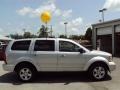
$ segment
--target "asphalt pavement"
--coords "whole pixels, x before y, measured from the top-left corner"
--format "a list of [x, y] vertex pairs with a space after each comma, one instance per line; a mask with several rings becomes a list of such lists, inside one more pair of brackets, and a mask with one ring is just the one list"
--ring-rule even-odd
[[27, 83], [23, 83], [18, 80], [16, 74], [12, 72], [8, 72], [3, 70], [2, 65], [3, 62], [0, 62], [0, 90], [120, 90], [120, 58], [114, 58], [114, 60], [117, 65], [117, 66], [116, 70], [111, 73], [111, 76], [107, 76], [109, 77], [105, 80], [103, 81], [93, 81], [88, 78], [85, 73], [81, 72], [71, 73], [39, 73], [36, 80], [32, 82]]

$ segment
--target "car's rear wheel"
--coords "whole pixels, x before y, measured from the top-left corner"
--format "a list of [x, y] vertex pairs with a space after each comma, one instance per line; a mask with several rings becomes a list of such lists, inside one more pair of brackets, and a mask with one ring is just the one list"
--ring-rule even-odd
[[20, 66], [17, 70], [17, 74], [19, 79], [24, 82], [32, 81], [35, 77], [36, 73], [36, 71], [33, 67], [27, 66]]
[[99, 64], [94, 64], [96, 65], [92, 65], [89, 70], [90, 77], [95, 80], [102, 80], [106, 78], [107, 74], [107, 67], [106, 69], [105, 65]]

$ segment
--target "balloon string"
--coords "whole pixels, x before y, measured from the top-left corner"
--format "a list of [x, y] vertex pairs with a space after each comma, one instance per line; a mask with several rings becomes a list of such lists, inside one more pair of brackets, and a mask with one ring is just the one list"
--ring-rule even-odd
[[46, 41], [47, 39], [47, 21], [46, 23]]

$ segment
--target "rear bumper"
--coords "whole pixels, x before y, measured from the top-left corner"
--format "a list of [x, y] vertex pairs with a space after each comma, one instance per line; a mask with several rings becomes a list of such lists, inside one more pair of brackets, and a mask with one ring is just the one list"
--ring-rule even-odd
[[113, 62], [109, 62], [109, 67], [110, 71], [114, 71], [116, 68], [116, 64]]
[[3, 68], [5, 71], [9, 71], [13, 72], [14, 70], [14, 65], [3, 64]]

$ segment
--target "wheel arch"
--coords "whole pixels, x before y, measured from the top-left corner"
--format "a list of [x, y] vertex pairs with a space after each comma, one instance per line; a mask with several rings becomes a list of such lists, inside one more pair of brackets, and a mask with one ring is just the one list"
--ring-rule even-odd
[[14, 71], [18, 71], [16, 70], [20, 67], [18, 66], [25, 65], [30, 65], [28, 66], [32, 67], [37, 71], [38, 71], [34, 64], [30, 63], [32, 62], [24, 61], [20, 61], [22, 62], [17, 63], [15, 67], [14, 66]]
[[110, 71], [109, 64], [107, 63], [109, 63], [107, 59], [103, 57], [97, 56], [99, 57], [95, 57], [88, 61], [84, 68], [84, 71], [88, 71], [90, 67], [94, 65], [95, 64], [100, 63], [104, 65], [106, 66], [104, 67], [106, 67], [108, 71]]

